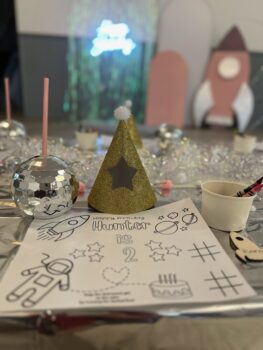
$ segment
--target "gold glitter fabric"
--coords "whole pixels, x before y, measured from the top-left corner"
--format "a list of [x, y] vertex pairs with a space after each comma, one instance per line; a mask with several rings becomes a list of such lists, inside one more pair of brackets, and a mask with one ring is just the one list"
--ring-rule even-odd
[[72, 202], [75, 203], [77, 199], [79, 192], [79, 183], [76, 178], [77, 177], [73, 176], [70, 182], [71, 185], [73, 190], [72, 191]]
[[127, 123], [127, 127], [130, 133], [131, 138], [133, 142], [136, 147], [136, 148], [141, 149], [143, 146], [143, 144], [139, 133], [137, 128], [135, 119], [133, 115], [132, 115], [128, 118]]
[[125, 121], [120, 121], [110, 146], [103, 162], [92, 189], [88, 198], [88, 204], [95, 209], [100, 212], [115, 214], [129, 214], [138, 212], [152, 208], [155, 204], [156, 200], [154, 193], [135, 147], [132, 141]]

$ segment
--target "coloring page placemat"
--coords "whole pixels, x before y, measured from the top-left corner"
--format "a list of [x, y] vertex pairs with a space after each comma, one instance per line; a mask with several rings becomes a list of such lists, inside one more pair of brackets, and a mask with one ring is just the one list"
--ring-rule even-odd
[[31, 225], [19, 250], [0, 284], [0, 311], [9, 311], [82, 308], [128, 307], [150, 305], [180, 303], [219, 302], [252, 296], [256, 294], [231, 261], [207, 225], [190, 199], [180, 201], [137, 214], [124, 216], [72, 211], [66, 215], [52, 220], [34, 220]]

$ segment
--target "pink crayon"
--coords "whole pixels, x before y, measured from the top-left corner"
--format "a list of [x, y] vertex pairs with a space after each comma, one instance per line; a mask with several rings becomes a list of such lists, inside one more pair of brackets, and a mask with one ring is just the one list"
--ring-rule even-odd
[[244, 195], [242, 196], [245, 197], [254, 196], [256, 194], [261, 191], [261, 190], [263, 186], [262, 184], [258, 184], [254, 187], [248, 192]]
[[48, 78], [44, 78], [43, 87], [43, 106], [42, 125], [42, 157], [46, 157], [47, 155], [47, 145], [48, 127], [48, 108], [49, 100], [48, 102], [49, 94], [49, 80]]
[[261, 190], [263, 186], [262, 181], [263, 181], [263, 177], [262, 177], [259, 179], [254, 183], [243, 190], [238, 192], [237, 191], [236, 197], [247, 197], [252, 196], [261, 191]]
[[7, 78], [4, 79], [5, 95], [5, 99], [6, 111], [6, 115], [7, 121], [10, 125], [11, 121], [11, 107], [10, 96], [9, 79]]

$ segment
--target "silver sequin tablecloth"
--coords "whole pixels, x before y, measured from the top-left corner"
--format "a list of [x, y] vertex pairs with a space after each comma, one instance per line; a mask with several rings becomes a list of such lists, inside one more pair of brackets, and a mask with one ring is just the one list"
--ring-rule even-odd
[[[62, 315], [55, 315], [48, 309], [46, 314], [38, 315], [27, 313], [19, 315], [0, 315], [0, 349], [13, 349], [70, 349], [77, 344], [77, 349], [203, 349], [236, 349], [247, 348], [257, 350], [263, 348], [263, 338], [261, 334], [263, 309], [263, 263], [251, 265], [243, 265], [236, 257], [229, 244], [229, 234], [215, 230], [214, 233], [235, 264], [258, 294], [255, 298], [230, 303], [197, 305], [172, 305], [160, 308], [152, 307], [147, 308], [107, 312], [91, 312], [87, 309], [81, 310], [78, 314], [65, 311]], [[3, 193], [1, 201], [0, 218], [0, 279], [4, 274], [10, 262], [15, 255], [30, 223], [30, 218], [21, 217], [20, 213], [13, 205], [7, 194]], [[263, 219], [262, 215], [263, 201], [258, 198], [254, 203], [257, 210], [251, 212], [247, 226], [246, 234], [259, 245], [263, 243], [262, 228]], [[160, 205], [187, 197], [191, 197], [200, 208], [200, 189], [181, 189], [175, 190], [169, 198], [160, 198]], [[85, 199], [76, 203], [74, 211], [86, 205]], [[222, 335], [226, 342], [224, 347], [221, 343]], [[253, 348], [249, 346], [254, 342]], [[244, 332], [248, 332], [246, 337]]]

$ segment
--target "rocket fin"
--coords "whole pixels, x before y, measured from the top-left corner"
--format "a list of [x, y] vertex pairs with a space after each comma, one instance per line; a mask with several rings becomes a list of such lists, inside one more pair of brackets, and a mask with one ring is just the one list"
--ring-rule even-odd
[[52, 228], [58, 223], [56, 222], [49, 222], [45, 224], [38, 228], [38, 230], [47, 229]]
[[198, 127], [201, 127], [204, 117], [209, 110], [213, 105], [214, 102], [213, 99], [210, 83], [207, 79], [206, 81], [202, 83], [202, 84], [198, 90], [193, 103], [193, 112], [195, 125]]
[[251, 89], [247, 83], [243, 83], [240, 88], [236, 97], [232, 105], [232, 107], [236, 115], [238, 123], [238, 128], [239, 132], [244, 132], [248, 125], [254, 109], [254, 97], [253, 93]]
[[238, 250], [235, 251], [236, 257], [240, 260], [245, 263], [247, 263], [246, 253], [245, 255], [244, 251], [238, 249]]
[[59, 237], [54, 240], [57, 241], [63, 240], [67, 238], [72, 235], [72, 234], [74, 231], [74, 229], [73, 229], [59, 233]]

